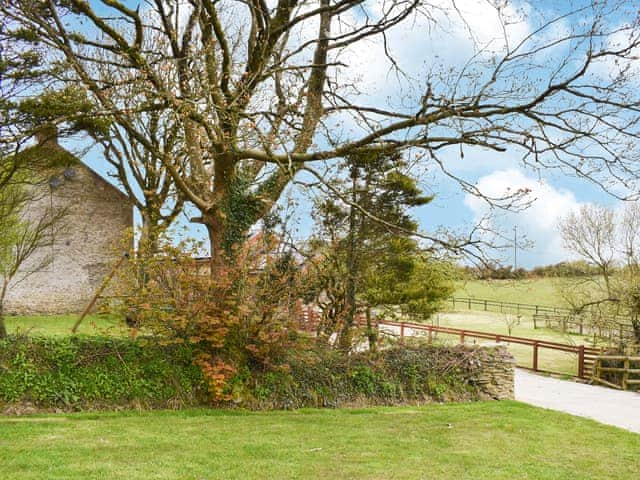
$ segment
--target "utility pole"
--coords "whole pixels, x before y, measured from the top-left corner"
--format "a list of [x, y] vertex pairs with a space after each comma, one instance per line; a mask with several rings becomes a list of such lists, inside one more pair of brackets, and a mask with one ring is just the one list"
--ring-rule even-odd
[[517, 225], [513, 227], [514, 233], [514, 244], [513, 242], [514, 250], [514, 273], [516, 269], [517, 271]]

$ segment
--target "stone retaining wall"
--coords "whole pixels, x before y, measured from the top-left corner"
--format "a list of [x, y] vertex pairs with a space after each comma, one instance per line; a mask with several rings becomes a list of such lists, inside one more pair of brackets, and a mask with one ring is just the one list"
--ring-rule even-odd
[[511, 355], [505, 346], [501, 345], [493, 347], [468, 347], [477, 350], [478, 355], [476, 356], [479, 363], [476, 371], [469, 380], [473, 384], [478, 386], [489, 398], [499, 400], [514, 399], [514, 379], [516, 362], [515, 358]]

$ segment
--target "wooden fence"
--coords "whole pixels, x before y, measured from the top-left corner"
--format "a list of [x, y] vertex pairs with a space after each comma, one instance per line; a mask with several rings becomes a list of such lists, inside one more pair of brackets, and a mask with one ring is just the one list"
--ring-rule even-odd
[[582, 335], [592, 335], [599, 338], [607, 340], [611, 343], [632, 343], [635, 339], [635, 333], [632, 325], [618, 322], [608, 318], [590, 318], [578, 315], [557, 315], [546, 313], [544, 314], [533, 315], [533, 320], [534, 328], [538, 328], [542, 326], [559, 331], [563, 333], [572, 333]]
[[602, 353], [602, 348], [587, 347], [583, 345], [574, 345], [529, 338], [470, 330], [407, 322], [382, 321], [378, 323], [378, 330], [384, 335], [384, 327], [393, 327], [399, 330], [398, 336], [402, 343], [408, 332], [424, 332], [431, 341], [435, 333], [447, 334], [456, 336], [461, 344], [471, 339], [478, 339], [487, 340], [497, 343], [507, 343], [530, 346], [532, 355], [532, 367], [522, 365], [518, 366], [535, 371], [565, 375], [566, 372], [540, 368], [539, 359], [541, 350], [552, 350], [575, 354], [577, 363], [576, 367], [578, 378], [586, 379], [591, 377], [596, 357]]
[[453, 297], [448, 300], [454, 309], [464, 308], [470, 310], [477, 310], [517, 314], [515, 315], [528, 314], [532, 316], [535, 329], [543, 320], [548, 328], [556, 328], [564, 332], [577, 333], [583, 335], [596, 335], [601, 338], [624, 343], [635, 338], [633, 327], [627, 317], [615, 316], [592, 315], [588, 313], [582, 315], [578, 315], [570, 309], [561, 307], [556, 307], [510, 302], [503, 302], [485, 299]]
[[[416, 332], [426, 335], [430, 342], [437, 333], [455, 336], [461, 344], [473, 339], [486, 340], [497, 343], [507, 343], [530, 346], [532, 358], [531, 366], [519, 364], [518, 366], [535, 371], [564, 375], [568, 373], [540, 368], [539, 359], [541, 350], [547, 350], [558, 351], [575, 354], [577, 375], [572, 375], [584, 379], [591, 378], [596, 357], [602, 353], [602, 349], [589, 347], [582, 345], [574, 345], [516, 336], [498, 334], [479, 331], [462, 329], [410, 322], [398, 322], [386, 321], [375, 321], [374, 325], [381, 335], [392, 335], [398, 338], [400, 342], [404, 341], [405, 337], [414, 336]], [[299, 320], [300, 328], [309, 331], [316, 331], [319, 314], [310, 308], [305, 308], [300, 313]], [[366, 324], [365, 319], [358, 315], [357, 322], [361, 327]]]
[[564, 313], [568, 314], [572, 311], [566, 308], [511, 302], [504, 302], [486, 299], [471, 298], [463, 297], [451, 297], [448, 301], [454, 309], [459, 308], [465, 308], [470, 310], [475, 309], [486, 311], [497, 311], [501, 313], [532, 314], [549, 313], [560, 314]]
[[640, 388], [640, 356], [616, 355], [602, 355], [595, 358], [595, 363], [593, 377], [593, 381], [614, 388], [624, 390]]

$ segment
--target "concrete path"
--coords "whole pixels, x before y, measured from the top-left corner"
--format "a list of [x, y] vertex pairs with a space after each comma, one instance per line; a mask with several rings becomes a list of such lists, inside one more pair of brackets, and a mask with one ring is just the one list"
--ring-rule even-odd
[[536, 406], [560, 411], [579, 416], [590, 418], [605, 424], [616, 426], [634, 432], [640, 433], [640, 393], [620, 391], [603, 387], [583, 384], [548, 377], [531, 373], [525, 370], [516, 369], [515, 382], [515, 396], [516, 400]]

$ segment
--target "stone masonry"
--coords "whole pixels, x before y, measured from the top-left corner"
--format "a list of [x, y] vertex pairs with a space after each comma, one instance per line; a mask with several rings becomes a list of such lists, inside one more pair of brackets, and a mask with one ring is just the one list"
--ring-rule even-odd
[[516, 361], [504, 345], [497, 345], [493, 347], [483, 346], [464, 346], [474, 353], [472, 361], [476, 363], [476, 367], [471, 375], [470, 382], [478, 387], [487, 398], [498, 400], [514, 399], [514, 380]]
[[[21, 281], [11, 285], [6, 300], [6, 312], [16, 314], [52, 314], [76, 312], [83, 310], [119, 256], [119, 249], [128, 229], [133, 226], [133, 209], [127, 197], [102, 177], [60, 147], [55, 139], [48, 139], [45, 151], [61, 153], [76, 161], [58, 166], [47, 173], [48, 181], [39, 187], [37, 198], [30, 203], [23, 214], [25, 218], [37, 218], [50, 210], [65, 209], [66, 213], [55, 231], [53, 245], [36, 254], [25, 264], [17, 278]], [[36, 267], [45, 256], [51, 258], [51, 262], [38, 272]]]

